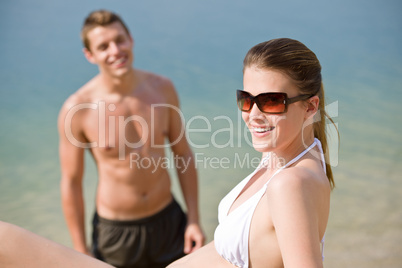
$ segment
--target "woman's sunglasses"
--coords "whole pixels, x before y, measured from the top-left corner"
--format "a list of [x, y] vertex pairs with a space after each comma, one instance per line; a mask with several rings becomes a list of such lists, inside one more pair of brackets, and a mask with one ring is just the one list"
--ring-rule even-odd
[[255, 103], [261, 112], [272, 114], [279, 114], [286, 113], [289, 104], [310, 98], [316, 94], [305, 94], [297, 96], [292, 98], [288, 98], [286, 93], [278, 92], [262, 93], [256, 96], [252, 96], [250, 93], [241, 90], [237, 90], [237, 103], [240, 110], [244, 112], [249, 112], [252, 108], [253, 104]]

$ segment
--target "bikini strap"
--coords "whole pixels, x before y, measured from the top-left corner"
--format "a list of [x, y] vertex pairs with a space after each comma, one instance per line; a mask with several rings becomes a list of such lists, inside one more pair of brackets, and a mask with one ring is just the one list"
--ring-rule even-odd
[[321, 160], [325, 174], [326, 174], [326, 166], [325, 157], [323, 151], [321, 142], [316, 137], [315, 140], [317, 143], [318, 148], [319, 148]]
[[308, 152], [316, 145], [318, 140], [316, 138], [313, 143], [307, 148], [303, 151], [297, 156], [291, 160], [284, 166], [281, 169], [285, 168], [291, 165], [296, 162], [301, 158]]
[[[265, 184], [265, 188], [266, 188], [268, 184], [272, 179], [275, 175], [277, 175], [280, 171], [296, 162], [301, 158], [308, 152], [316, 145], [318, 144], [319, 140], [317, 139], [315, 139], [313, 143], [307, 148], [301, 152], [301, 153], [291, 160], [286, 164], [275, 172], [271, 177]], [[262, 162], [263, 164], [263, 161]]]

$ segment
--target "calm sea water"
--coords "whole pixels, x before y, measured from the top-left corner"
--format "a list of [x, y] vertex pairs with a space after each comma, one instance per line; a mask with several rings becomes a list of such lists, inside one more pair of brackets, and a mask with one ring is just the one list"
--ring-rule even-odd
[[[0, 78], [0, 219], [16, 224], [70, 247], [70, 240], [61, 211], [59, 187], [58, 138], [56, 126], [57, 114], [64, 100], [97, 72], [96, 67], [87, 63], [82, 54], [79, 33], [83, 18], [93, 9], [108, 8], [120, 13], [131, 29], [135, 40], [135, 66], [170, 77], [176, 85], [188, 127], [194, 129], [211, 127], [211, 132], [191, 133], [189, 137], [199, 161], [200, 205], [203, 226], [209, 240], [213, 239], [213, 232], [217, 224], [217, 206], [219, 201], [232, 187], [252, 170], [252, 166], [241, 166], [242, 160], [259, 156], [247, 143], [234, 100], [234, 90], [242, 87], [242, 59], [249, 48], [259, 42], [279, 37], [297, 38], [315, 51], [323, 66], [323, 75], [330, 112], [339, 128], [341, 136], [340, 145], [333, 137], [331, 157], [337, 186], [332, 195], [331, 214], [326, 237], [325, 267], [400, 267], [402, 257], [402, 180], [401, 104], [402, 98], [402, 53], [400, 47], [402, 39], [402, 3], [396, 0], [382, 1], [284, 1], [280, 3], [265, 1], [211, 1], [112, 1], [99, 0], [83, 1], [16, 0], [1, 2], [0, 7], [1, 59]], [[93, 211], [94, 189], [96, 185], [96, 170], [89, 156], [85, 176], [85, 188], [88, 222]], [[211, 164], [213, 157], [228, 160], [228, 164], [219, 165]], [[181, 203], [182, 201], [176, 179], [172, 188]]]

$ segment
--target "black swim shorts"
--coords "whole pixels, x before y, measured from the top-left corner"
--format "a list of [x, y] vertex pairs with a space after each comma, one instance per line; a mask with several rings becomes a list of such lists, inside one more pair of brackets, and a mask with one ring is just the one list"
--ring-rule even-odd
[[174, 199], [170, 204], [161, 211], [156, 214], [149, 217], [138, 220], [126, 221], [117, 221], [100, 218], [96, 212], [93, 220], [92, 253], [95, 257], [116, 267], [123, 268], [140, 268], [145, 267], [150, 268], [165, 267], [175, 260], [183, 256], [184, 242], [184, 234], [187, 221], [186, 216], [177, 202]]

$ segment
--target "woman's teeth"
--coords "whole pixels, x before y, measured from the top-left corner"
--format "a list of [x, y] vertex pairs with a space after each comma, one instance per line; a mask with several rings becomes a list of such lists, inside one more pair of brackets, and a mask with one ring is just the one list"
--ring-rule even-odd
[[258, 133], [262, 133], [270, 131], [272, 131], [275, 127], [272, 126], [270, 127], [261, 128], [257, 127], [253, 128], [254, 131]]

